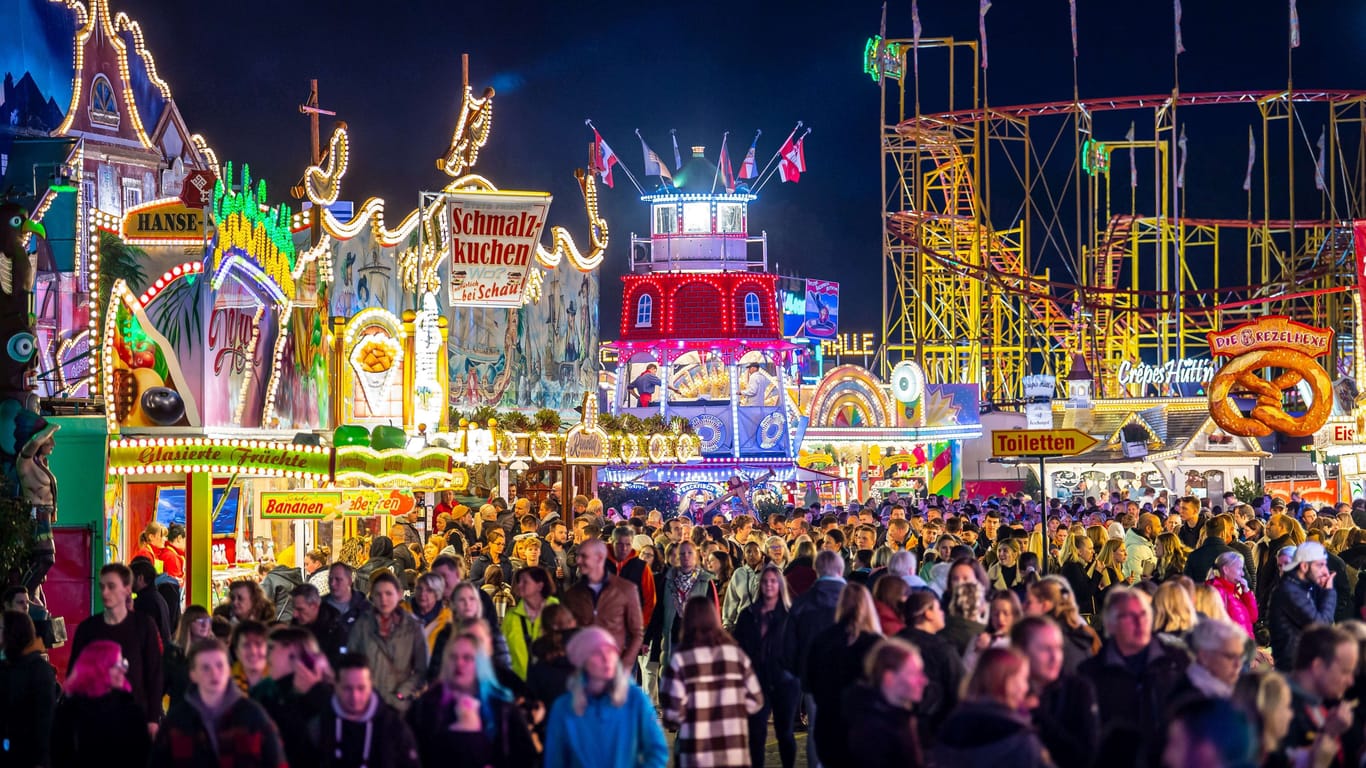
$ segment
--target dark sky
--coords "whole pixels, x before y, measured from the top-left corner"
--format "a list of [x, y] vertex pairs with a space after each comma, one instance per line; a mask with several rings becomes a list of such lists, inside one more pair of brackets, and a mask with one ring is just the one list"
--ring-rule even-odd
[[[705, 143], [711, 157], [728, 129], [736, 168], [755, 129], [761, 129], [760, 162], [770, 157], [798, 119], [814, 129], [807, 141], [808, 172], [799, 184], [769, 183], [751, 209], [750, 230], [770, 233], [770, 258], [784, 272], [840, 280], [843, 294], [841, 331], [877, 330], [880, 323], [878, 88], [861, 70], [862, 45], [878, 28], [881, 4], [872, 0], [845, 2], [515, 2], [248, 0], [224, 3], [115, 0], [114, 7], [137, 18], [191, 130], [205, 134], [222, 159], [248, 163], [282, 201], [308, 158], [307, 120], [297, 112], [311, 77], [319, 78], [322, 103], [351, 125], [352, 158], [342, 197], [382, 196], [406, 214], [420, 191], [444, 185], [434, 161], [448, 146], [458, 99], [461, 51], [471, 54], [471, 83], [498, 87], [493, 134], [475, 169], [504, 188], [547, 189], [557, 196], [551, 219], [586, 240], [581, 203], [572, 173], [586, 162], [589, 116], [635, 174], [641, 171], [637, 127], [662, 156], [670, 156], [669, 129], [677, 127], [682, 147]], [[1181, 80], [1183, 91], [1276, 89], [1285, 86], [1286, 0], [1186, 0]], [[1165, 0], [1079, 0], [1081, 97], [1170, 92], [1173, 6]], [[1063, 0], [996, 0], [988, 17], [991, 103], [1027, 103], [1071, 98], [1067, 1]], [[1303, 46], [1296, 52], [1296, 85], [1303, 87], [1366, 88], [1366, 4], [1302, 0]], [[1201, 197], [1213, 207], [1241, 208], [1247, 114], [1232, 120], [1216, 115], [1191, 138], [1191, 179], [1211, 179]], [[622, 176], [601, 199], [614, 238], [603, 278], [603, 338], [613, 338], [628, 234], [648, 230], [647, 209]], [[924, 36], [976, 36], [977, 4], [968, 0], [921, 0]], [[910, 0], [897, 0], [888, 7], [888, 37], [910, 37]]]

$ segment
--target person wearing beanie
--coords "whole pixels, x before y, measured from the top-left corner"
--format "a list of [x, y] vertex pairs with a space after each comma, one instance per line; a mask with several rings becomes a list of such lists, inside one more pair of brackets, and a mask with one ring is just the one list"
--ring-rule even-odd
[[581, 628], [571, 639], [566, 648], [567, 656], [577, 671], [569, 680], [568, 691], [555, 701], [549, 714], [544, 755], [544, 768], [665, 768], [669, 759], [669, 747], [652, 704], [646, 695], [633, 681], [621, 664], [621, 650], [613, 635], [596, 625]]
[[351, 653], [342, 656], [338, 663], [336, 691], [328, 707], [308, 725], [310, 738], [317, 748], [316, 758], [321, 768], [419, 768], [421, 764], [416, 740], [409, 726], [396, 710], [384, 703], [374, 688], [367, 659], [362, 655]]

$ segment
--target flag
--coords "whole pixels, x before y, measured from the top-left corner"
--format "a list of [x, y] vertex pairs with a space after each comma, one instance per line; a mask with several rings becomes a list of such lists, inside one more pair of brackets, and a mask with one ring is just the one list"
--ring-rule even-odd
[[783, 182], [798, 182], [801, 173], [805, 171], [804, 150], [804, 137], [794, 141], [790, 136], [780, 150], [779, 172]]
[[981, 65], [983, 69], [987, 69], [988, 65], [988, 57], [985, 18], [987, 13], [991, 7], [991, 0], [979, 0], [979, 33], [981, 48]]
[[758, 135], [757, 134], [742, 163], [742, 167], [738, 178], [742, 180], [747, 180], [756, 178], [758, 174], [756, 155], [756, 147]]
[[1181, 0], [1174, 0], [1175, 47], [1177, 55], [1186, 52], [1182, 40], [1182, 32], [1181, 28], [1182, 12]]
[[1252, 175], [1255, 163], [1256, 153], [1256, 144], [1254, 134], [1251, 126], [1249, 126], [1248, 134], [1249, 140], [1247, 167], [1242, 189], [1251, 192], [1252, 184]]
[[641, 141], [644, 158], [644, 175], [649, 176], [653, 175], [672, 182], [672, 176], [666, 164], [662, 162], [656, 152], [651, 149], [641, 136]]
[[1185, 175], [1187, 155], [1187, 144], [1186, 131], [1183, 124], [1178, 142], [1178, 146], [1180, 157], [1176, 183], [1176, 188], [1184, 188]]
[[918, 10], [918, 0], [912, 0], [912, 20], [913, 42], [913, 54], [914, 72], [918, 76], [918, 50], [922, 29], [921, 23]]
[[681, 170], [682, 166], [682, 163], [680, 151], [676, 135], [676, 129], [671, 129], [671, 133], [675, 163], [675, 170]]
[[609, 188], [613, 188], [612, 167], [620, 161], [595, 128], [594, 133], [593, 160], [595, 172], [599, 173], [603, 181]]
[[1077, 10], [1076, 0], [1069, 0], [1070, 8], [1070, 22], [1071, 38], [1074, 60], [1078, 55]]
[[1315, 174], [1315, 183], [1316, 189], [1321, 191], [1326, 189], [1326, 127], [1321, 129], [1321, 133], [1316, 143], [1316, 147], [1318, 151]]
[[[1138, 178], [1136, 164], [1136, 153], [1134, 148], [1130, 145], [1129, 152], [1130, 179], [1131, 189], [1136, 188]], [[1126, 141], [1132, 144], [1135, 136], [1135, 123], [1131, 120], [1131, 125], [1125, 136]]]
[[1300, 46], [1300, 37], [1299, 20], [1296, 0], [1290, 0], [1289, 5], [1290, 31], [1290, 48], [1296, 48]]
[[726, 142], [723, 138], [723, 143], [721, 149], [719, 163], [719, 173], [727, 193], [733, 193], [736, 188], [736, 180], [726, 146]]

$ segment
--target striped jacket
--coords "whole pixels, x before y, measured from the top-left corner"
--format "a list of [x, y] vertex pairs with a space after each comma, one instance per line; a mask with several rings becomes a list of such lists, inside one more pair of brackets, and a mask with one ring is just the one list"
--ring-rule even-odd
[[747, 768], [750, 764], [748, 741], [748, 717], [763, 707], [763, 695], [749, 658], [736, 644], [724, 644], [716, 647], [698, 647], [673, 652], [660, 685], [660, 700], [665, 722], [678, 728], [677, 745], [680, 768]]

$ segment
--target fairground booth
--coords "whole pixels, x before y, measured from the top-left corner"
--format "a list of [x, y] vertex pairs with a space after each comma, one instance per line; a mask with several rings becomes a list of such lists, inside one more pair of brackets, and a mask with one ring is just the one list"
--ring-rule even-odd
[[[607, 245], [607, 225], [597, 214], [593, 176], [580, 173], [592, 248], [583, 253], [564, 228], [551, 227], [552, 249], [540, 244], [551, 196], [540, 192], [505, 193], [470, 170], [491, 129], [493, 90], [477, 98], [466, 84], [450, 149], [439, 166], [449, 179], [443, 191], [423, 194], [421, 206], [386, 220], [385, 201], [372, 198], [356, 207], [339, 199], [350, 151], [346, 126], [339, 125], [295, 192], [307, 201], [301, 212], [273, 202], [247, 169], [224, 164], [202, 211], [173, 198], [130, 206], [122, 216], [92, 212], [91, 249], [133, 248], [148, 279], [137, 285], [122, 275], [91, 309], [99, 334], [95, 393], [105, 404], [109, 438], [105, 518], [108, 560], [127, 560], [149, 520], [187, 524], [188, 599], [203, 604], [217, 602], [227, 581], [254, 573], [265, 560], [298, 567], [311, 548], [330, 546], [333, 559], [364, 556], [369, 537], [387, 533], [393, 517], [417, 509], [427, 530], [439, 491], [451, 490], [472, 505], [497, 495], [515, 499], [520, 486], [544, 494], [558, 480], [566, 497], [593, 484], [593, 467], [607, 463], [611, 437], [596, 425], [592, 347], [596, 347], [597, 268]], [[662, 453], [675, 456], [676, 439]]]

